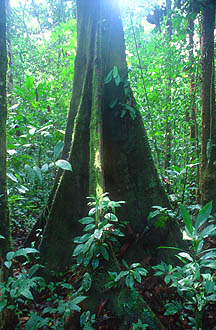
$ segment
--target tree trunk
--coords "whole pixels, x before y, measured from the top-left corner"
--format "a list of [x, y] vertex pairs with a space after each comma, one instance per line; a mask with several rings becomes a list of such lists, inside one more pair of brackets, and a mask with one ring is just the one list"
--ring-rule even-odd
[[[168, 221], [163, 228], [158, 228], [148, 223], [147, 218], [153, 205], [162, 205], [169, 208], [168, 200], [159, 180], [153, 161], [142, 119], [136, 108], [136, 104], [128, 84], [124, 36], [117, 1], [111, 0], [95, 0], [91, 1], [77, 0], [78, 49], [75, 64], [74, 85], [66, 133], [67, 147], [70, 140], [70, 151], [69, 160], [72, 165], [73, 172], [65, 171], [60, 180], [51, 208], [40, 247], [43, 261], [49, 269], [60, 270], [70, 265], [73, 247], [72, 238], [81, 234], [81, 225], [77, 220], [87, 215], [86, 198], [89, 194], [99, 195], [108, 190], [111, 200], [126, 200], [126, 204], [118, 213], [119, 220], [128, 220], [132, 229], [131, 239], [132, 243], [138, 242], [140, 249], [131, 249], [131, 258], [135, 260], [141, 260], [145, 249], [153, 249], [160, 244], [176, 243], [180, 235], [175, 223]], [[147, 226], [151, 227], [145, 235]], [[109, 81], [108, 76], [113, 78]], [[138, 241], [137, 237], [142, 237]]]
[[1, 0], [0, 5], [0, 234], [6, 238], [4, 239], [0, 239], [0, 253], [3, 258], [7, 252], [10, 244], [9, 221], [9, 216], [7, 199], [6, 178], [6, 122], [7, 112], [6, 89], [7, 60], [6, 41], [6, 25], [5, 2]]
[[215, 86], [214, 82], [215, 78], [214, 59], [214, 40], [215, 18], [215, 0], [207, 0], [203, 2], [202, 13], [202, 24], [201, 47], [201, 63], [202, 85], [201, 97], [202, 103], [202, 135], [201, 158], [201, 198], [203, 204], [213, 199], [214, 211], [216, 208], [216, 184], [215, 186], [216, 178], [216, 134], [215, 101]]
[[[0, 237], [0, 282], [4, 281], [6, 277], [4, 270], [2, 266], [2, 261], [8, 251], [10, 244], [9, 219], [9, 215], [7, 199], [6, 178], [6, 122], [7, 112], [6, 89], [7, 61], [6, 38], [6, 18], [5, 1], [0, 1], [0, 235], [3, 237]], [[10, 310], [4, 309], [0, 314], [0, 329], [7, 329], [7, 322], [10, 316]], [[1, 291], [0, 296], [1, 298]]]
[[[172, 72], [172, 57], [171, 50], [169, 47], [168, 49], [167, 59], [168, 63], [168, 70], [166, 94], [167, 94], [166, 99], [166, 101], [167, 105], [165, 111], [166, 119], [166, 123], [165, 144], [165, 154], [164, 165], [164, 169], [168, 169], [170, 167], [171, 163], [171, 152], [172, 132], [171, 123], [169, 119], [169, 117], [171, 109], [172, 104], [171, 103], [171, 92], [172, 78], [171, 80]], [[171, 0], [166, 0], [167, 22], [167, 38], [166, 42], [170, 45], [172, 38], [172, 31], [171, 10]], [[168, 188], [168, 193], [169, 191], [169, 186]]]

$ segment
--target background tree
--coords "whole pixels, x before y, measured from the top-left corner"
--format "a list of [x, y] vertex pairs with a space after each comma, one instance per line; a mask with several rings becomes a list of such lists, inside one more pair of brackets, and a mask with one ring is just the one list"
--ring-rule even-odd
[[202, 80], [202, 89], [201, 93], [202, 105], [202, 131], [201, 166], [201, 194], [202, 202], [204, 205], [207, 201], [214, 200], [214, 210], [216, 207], [216, 189], [215, 185], [216, 177], [216, 140], [215, 95], [215, 79], [214, 56], [214, 42], [215, 20], [215, 1], [211, 0], [205, 0], [202, 5], [202, 24], [201, 47], [201, 58]]
[[[3, 260], [5, 256], [8, 251], [10, 244], [9, 219], [9, 215], [7, 198], [6, 177], [6, 128], [7, 106], [6, 88], [7, 66], [7, 60], [6, 37], [6, 16], [5, 1], [1, 1], [0, 4], [0, 283], [6, 278], [3, 266]], [[8, 317], [9, 311], [4, 309], [0, 314], [0, 329], [3, 329], [6, 324]], [[0, 294], [1, 297], [1, 291]]]
[[[74, 84], [66, 136], [71, 136], [71, 149], [69, 160], [72, 166], [72, 172], [65, 171], [61, 179], [52, 205], [40, 248], [43, 260], [50, 269], [60, 269], [70, 264], [73, 246], [71, 242], [72, 238], [80, 233], [81, 229], [77, 220], [87, 214], [86, 203], [86, 196], [93, 194], [98, 196], [103, 192], [108, 191], [112, 200], [124, 200], [128, 203], [119, 213], [119, 217], [130, 221], [131, 233], [130, 237], [131, 243], [135, 244], [131, 255], [137, 260], [142, 258], [144, 249], [152, 248], [152, 244], [154, 240], [154, 246], [173, 239], [177, 240], [178, 235], [174, 223], [167, 222], [163, 228], [157, 228], [153, 225], [148, 227], [147, 217], [153, 205], [169, 206], [167, 198], [162, 188], [154, 166], [145, 130], [128, 82], [123, 30], [116, 1], [96, 0], [88, 4], [82, 0], [77, 0], [77, 14], [78, 44], [75, 68]], [[136, 244], [140, 245], [140, 252], [135, 248]]]
[[10, 245], [9, 222], [9, 216], [7, 199], [6, 176], [6, 127], [7, 109], [6, 86], [7, 64], [6, 36], [6, 18], [5, 1], [1, 1], [0, 4], [0, 220], [0, 234], [6, 238], [4, 239], [0, 238], [0, 249], [1, 257], [4, 257]]

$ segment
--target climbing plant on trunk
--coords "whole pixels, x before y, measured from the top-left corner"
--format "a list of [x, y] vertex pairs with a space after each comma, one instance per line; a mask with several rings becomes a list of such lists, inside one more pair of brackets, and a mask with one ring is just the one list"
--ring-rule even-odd
[[125, 50], [124, 35], [117, 1], [111, 0], [96, 0], [89, 2], [82, 0], [77, 0], [77, 28], [78, 32], [77, 53], [75, 64], [73, 91], [65, 138], [65, 148], [70, 150], [68, 159], [72, 166], [72, 171], [65, 171], [60, 180], [51, 207], [40, 247], [43, 262], [51, 269], [59, 270], [70, 264], [73, 249], [72, 238], [80, 234], [81, 228], [78, 220], [87, 214], [86, 197], [92, 194], [98, 196], [108, 190], [111, 200], [125, 200], [127, 205], [118, 212], [118, 219], [128, 220], [130, 224], [130, 240], [133, 247], [127, 255], [136, 260], [141, 260], [144, 250], [154, 251], [153, 247], [163, 243], [171, 241], [176, 242], [179, 236], [179, 231], [174, 222], [168, 220], [163, 226], [151, 224], [147, 219], [153, 205], [162, 205], [169, 208], [169, 202], [160, 183], [153, 161], [142, 119], [136, 108], [136, 103], [129, 86]]
[[215, 185], [216, 175], [216, 134], [215, 101], [215, 80], [214, 57], [214, 41], [215, 19], [215, 0], [205, 0], [202, 5], [202, 24], [201, 47], [201, 63], [202, 85], [201, 97], [202, 105], [202, 135], [201, 158], [201, 196], [203, 204], [213, 199], [214, 210], [216, 207], [216, 189]]

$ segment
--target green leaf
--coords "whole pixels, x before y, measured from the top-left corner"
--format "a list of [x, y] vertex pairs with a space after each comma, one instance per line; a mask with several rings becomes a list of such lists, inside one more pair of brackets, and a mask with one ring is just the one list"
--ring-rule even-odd
[[15, 253], [14, 257], [23, 256], [25, 256], [32, 253], [39, 253], [39, 251], [33, 248], [22, 248], [18, 250], [15, 252]]
[[33, 86], [34, 84], [34, 78], [30, 76], [26, 75], [25, 79], [25, 83], [24, 84], [27, 89], [30, 90], [35, 86]]
[[126, 112], [127, 111], [123, 109], [121, 112], [120, 118], [123, 118], [125, 116]]
[[17, 183], [18, 183], [18, 179], [11, 173], [7, 173], [7, 177], [8, 177], [13, 181]]
[[210, 251], [208, 252], [204, 251], [203, 255], [199, 258], [202, 260], [203, 260], [214, 259], [212, 258], [216, 259], [216, 251]]
[[113, 77], [114, 79], [118, 77], [119, 75], [117, 66], [114, 66], [113, 69]]
[[89, 224], [83, 228], [83, 231], [89, 231], [95, 228], [97, 226], [94, 224]]
[[117, 236], [122, 237], [125, 235], [117, 228], [115, 229], [114, 230], [112, 233]]
[[89, 224], [95, 221], [94, 218], [90, 217], [83, 217], [85, 218], [81, 218], [79, 221], [80, 223], [85, 224]]
[[209, 280], [207, 280], [205, 286], [206, 293], [209, 294], [214, 292], [215, 283], [213, 281]]
[[213, 294], [209, 296], [208, 295], [207, 300], [211, 301], [215, 301], [216, 303], [216, 294]]
[[110, 221], [117, 222], [118, 220], [118, 219], [115, 214], [111, 213], [107, 213], [104, 217], [106, 219]]
[[185, 252], [180, 252], [182, 253], [177, 254], [183, 258], [188, 260], [192, 262], [193, 260], [193, 259], [189, 254]]
[[126, 286], [132, 288], [134, 285], [134, 281], [133, 277], [131, 273], [129, 273], [126, 277], [125, 282]]
[[116, 106], [118, 102], [118, 98], [115, 98], [109, 105], [110, 108], [112, 109]]
[[[170, 283], [171, 277], [170, 275], [166, 275], [164, 278], [165, 283], [168, 285]], [[161, 275], [162, 275], [162, 274], [161, 273]]]
[[79, 244], [74, 250], [73, 252], [73, 256], [77, 256], [82, 253], [83, 253], [83, 250], [84, 244]]
[[35, 175], [33, 169], [27, 164], [25, 164], [24, 168], [26, 172], [30, 182], [33, 183], [34, 183], [35, 177]]
[[83, 277], [82, 284], [82, 286], [86, 292], [90, 290], [88, 289], [90, 289], [92, 284], [92, 280], [91, 275], [87, 272], [86, 272]]
[[196, 229], [197, 229], [204, 224], [209, 217], [211, 213], [212, 209], [212, 201], [208, 203], [200, 210], [200, 211], [195, 221], [195, 225]]
[[99, 259], [95, 258], [97, 259], [93, 259], [92, 262], [92, 266], [94, 270], [99, 266]]
[[55, 165], [64, 170], [72, 171], [72, 169], [71, 165], [68, 161], [61, 159], [55, 162], [57, 163], [54, 164], [57, 164]]
[[187, 229], [190, 234], [191, 236], [193, 232], [193, 225], [192, 220], [187, 210], [184, 206], [185, 205], [181, 205], [180, 208], [181, 212], [185, 225]]
[[72, 300], [73, 305], [74, 304], [79, 304], [80, 303], [88, 297], [85, 296], [79, 296], [75, 298]]
[[101, 246], [100, 249], [101, 254], [103, 255], [104, 259], [108, 261], [109, 259], [109, 255], [107, 249], [103, 246]]
[[134, 277], [138, 283], [141, 283], [141, 279], [142, 281], [140, 273], [137, 271], [135, 269], [133, 273]]
[[42, 266], [38, 264], [34, 264], [36, 265], [33, 265], [30, 269], [28, 273], [28, 275], [30, 278], [37, 272], [40, 267], [42, 267]]
[[44, 173], [48, 172], [49, 168], [49, 165], [48, 164], [44, 164], [41, 169], [42, 172]]
[[6, 258], [9, 262], [10, 261], [15, 257], [15, 252], [13, 251], [11, 251], [6, 254]]
[[43, 177], [41, 171], [41, 170], [37, 165], [33, 167], [34, 172], [35, 172], [40, 183], [44, 182], [43, 181]]
[[34, 300], [34, 298], [30, 290], [31, 289], [26, 288], [22, 291], [21, 295], [28, 299], [33, 300]]
[[121, 271], [116, 277], [114, 281], [117, 282], [122, 278], [129, 274], [129, 273], [128, 269], [127, 271]]
[[146, 276], [147, 274], [147, 270], [145, 268], [141, 267], [137, 267], [136, 270], [138, 272], [143, 276]]
[[56, 161], [62, 151], [64, 146], [64, 142], [60, 141], [59, 140], [54, 149], [54, 161]]
[[113, 76], [113, 70], [111, 70], [107, 75], [105, 79], [105, 84], [107, 84], [112, 80]]
[[100, 240], [101, 236], [102, 238], [103, 230], [100, 230], [96, 229], [94, 232], [94, 237], [99, 240]]
[[5, 261], [4, 264], [8, 269], [11, 267], [12, 263], [12, 261]]
[[0, 239], [6, 239], [4, 236], [0, 235]]
[[216, 233], [215, 229], [215, 225], [211, 224], [213, 225], [210, 225], [204, 228], [199, 234], [199, 238], [204, 238], [210, 235], [215, 235]]
[[83, 248], [83, 253], [86, 253], [89, 249], [91, 245], [94, 240], [94, 236], [91, 236], [88, 240], [84, 245]]
[[119, 85], [121, 81], [121, 79], [119, 75], [115, 78], [114, 78], [116, 86], [120, 86]]
[[130, 265], [130, 269], [136, 268], [142, 265], [139, 263], [134, 263]]
[[91, 235], [91, 233], [87, 233], [81, 236], [75, 237], [73, 240], [74, 243], [83, 243], [87, 241]]

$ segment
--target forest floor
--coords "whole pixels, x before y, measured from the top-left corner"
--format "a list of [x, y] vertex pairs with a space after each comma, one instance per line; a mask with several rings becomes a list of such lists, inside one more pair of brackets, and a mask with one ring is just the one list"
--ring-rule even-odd
[[[34, 330], [38, 329], [43, 330], [50, 329], [63, 330], [62, 326], [57, 325], [59, 321], [63, 319], [63, 314], [54, 310], [57, 306], [57, 300], [60, 299], [66, 302], [70, 298], [68, 294], [68, 290], [60, 285], [56, 285], [55, 289], [46, 288], [35, 297], [34, 301], [28, 303], [20, 302], [18, 305], [19, 311], [7, 330], [22, 329]], [[161, 277], [155, 277], [150, 271], [147, 276], [143, 278], [141, 283], [137, 284], [136, 288], [141, 295], [167, 330], [181, 330], [185, 329], [190, 330], [195, 329], [190, 326], [188, 317], [189, 311], [183, 321], [184, 309], [181, 315], [164, 315], [165, 311], [164, 303], [171, 301], [179, 301], [179, 297], [176, 293], [176, 290], [167, 286]], [[102, 297], [101, 303], [97, 308], [95, 318], [95, 322], [92, 327], [96, 330], [117, 330], [121, 328], [126, 330], [141, 329], [151, 329], [151, 328], [127, 326], [123, 327], [121, 322], [111, 315], [111, 311], [106, 309], [106, 301]], [[211, 330], [216, 329], [216, 304], [209, 304], [205, 312], [203, 326], [202, 330]], [[40, 327], [38, 322], [38, 328], [30, 328], [25, 326], [28, 321], [31, 313], [38, 315], [42, 319], [50, 320], [46, 325]], [[27, 233], [24, 229], [17, 229], [13, 234], [14, 248], [17, 249], [21, 247], [26, 237]], [[71, 330], [78, 330], [80, 327], [74, 326], [74, 320], [77, 320], [78, 312], [72, 312], [66, 317], [64, 329]], [[58, 279], [58, 283], [62, 282], [73, 285], [77, 280], [76, 276], [68, 272], [62, 275], [62, 278]], [[17, 277], [19, 273], [26, 270], [22, 262], [16, 261], [14, 264], [13, 275]], [[206, 243], [206, 248], [216, 247], [216, 239], [210, 238]], [[84, 310], [84, 305], [82, 302], [80, 306], [82, 310], [81, 314]], [[47, 308], [48, 313], [44, 313], [45, 308]], [[53, 301], [54, 294], [57, 299]], [[84, 328], [88, 330], [93, 328]]]

